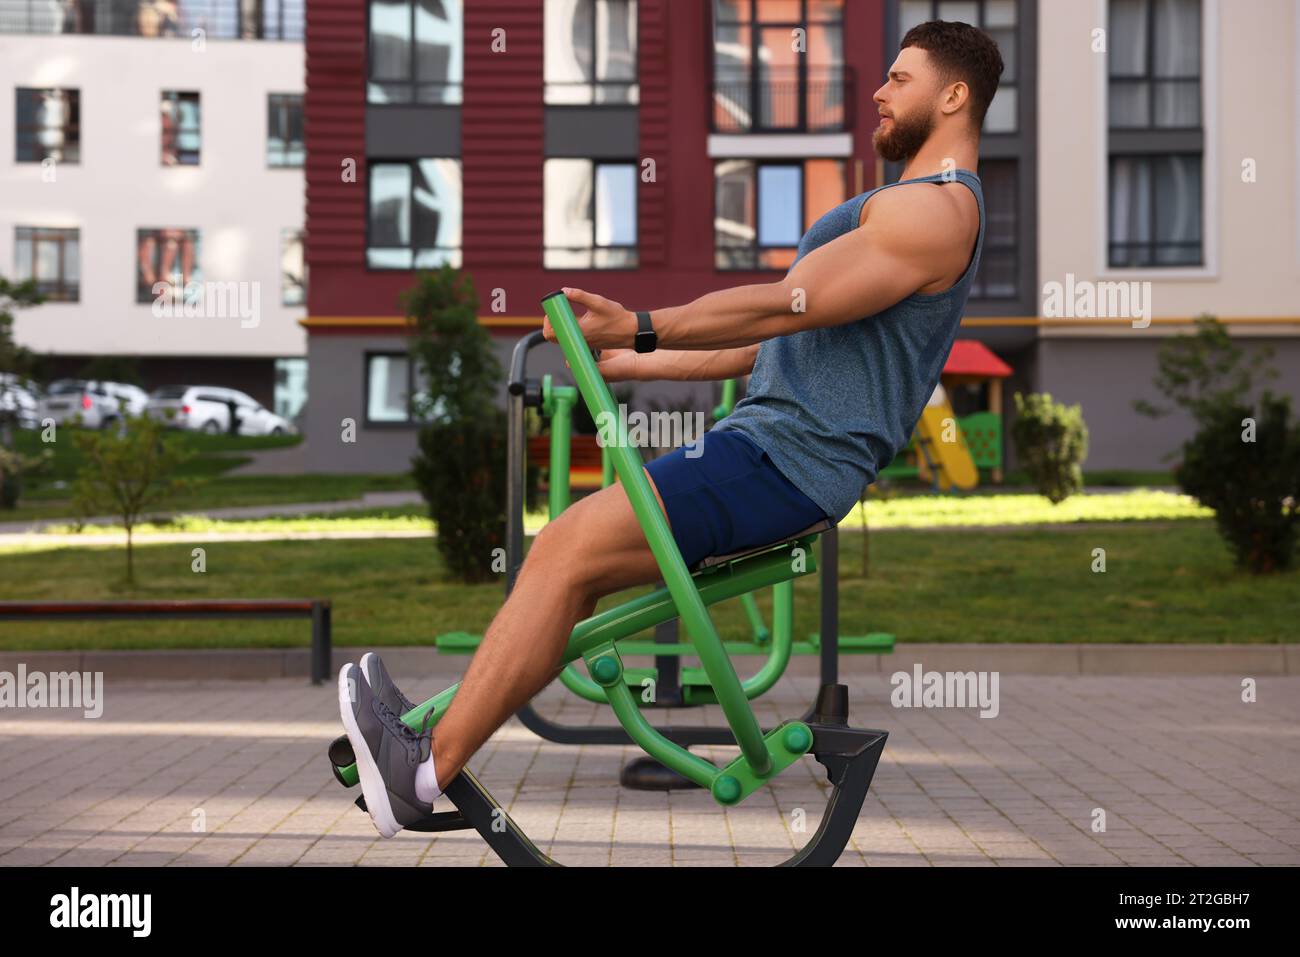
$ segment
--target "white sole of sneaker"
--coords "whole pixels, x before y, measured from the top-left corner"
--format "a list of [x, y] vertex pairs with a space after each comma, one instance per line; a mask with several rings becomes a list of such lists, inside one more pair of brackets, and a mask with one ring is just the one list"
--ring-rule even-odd
[[373, 689], [373, 685], [370, 681], [369, 670], [369, 660], [374, 654], [367, 651], [361, 658], [358, 663], [360, 669], [363, 677]]
[[[360, 783], [368, 810], [376, 829], [386, 838], [391, 838], [404, 828], [396, 821], [389, 801], [385, 784], [368, 746], [361, 733], [353, 712], [353, 693], [348, 676], [351, 666], [345, 664], [338, 675], [338, 697], [342, 722], [348, 738], [353, 748]], [[366, 680], [358, 668], [360, 680]]]

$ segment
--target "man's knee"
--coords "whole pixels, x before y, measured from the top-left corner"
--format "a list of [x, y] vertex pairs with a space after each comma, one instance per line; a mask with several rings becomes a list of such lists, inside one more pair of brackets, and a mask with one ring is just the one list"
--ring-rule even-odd
[[577, 517], [566, 512], [544, 526], [535, 538], [527, 556], [528, 562], [534, 565], [536, 570], [544, 572], [548, 580], [559, 586], [579, 590], [586, 596], [593, 584], [590, 573], [591, 563], [583, 559], [583, 534]]

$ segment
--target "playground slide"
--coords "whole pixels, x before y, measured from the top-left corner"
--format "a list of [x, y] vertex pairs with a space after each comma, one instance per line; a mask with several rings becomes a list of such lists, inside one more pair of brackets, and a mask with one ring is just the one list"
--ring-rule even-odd
[[935, 482], [940, 490], [947, 491], [953, 488], [968, 490], [975, 488], [978, 483], [978, 471], [944, 389], [940, 384], [936, 389], [917, 424], [916, 431], [920, 454], [918, 458], [920, 477], [929, 481], [931, 466], [935, 473]]

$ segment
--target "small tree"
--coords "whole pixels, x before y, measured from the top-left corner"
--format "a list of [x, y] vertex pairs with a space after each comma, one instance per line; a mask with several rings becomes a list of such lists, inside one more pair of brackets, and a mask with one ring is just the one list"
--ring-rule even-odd
[[193, 455], [184, 449], [180, 437], [167, 434], [162, 423], [147, 416], [125, 416], [121, 430], [76, 433], [73, 439], [85, 458], [73, 484], [73, 507], [80, 521], [96, 513], [107, 513], [119, 517], [127, 535], [126, 562], [126, 582], [134, 585], [133, 530], [147, 511], [158, 507], [176, 494], [191, 487], [190, 481], [174, 477], [176, 470]]
[[32, 361], [30, 352], [16, 343], [13, 337], [12, 328], [14, 319], [12, 310], [39, 304], [44, 301], [34, 280], [14, 283], [0, 276], [0, 373], [27, 374]]
[[1274, 350], [1265, 344], [1248, 352], [1230, 337], [1225, 325], [1208, 313], [1196, 317], [1193, 334], [1172, 336], [1161, 343], [1157, 359], [1158, 371], [1153, 384], [1168, 404], [1159, 406], [1142, 398], [1134, 402], [1135, 411], [1152, 418], [1162, 418], [1180, 407], [1200, 425], [1217, 419], [1222, 408], [1243, 402], [1250, 403], [1261, 383], [1276, 377], [1277, 372], [1269, 366]]
[[1081, 465], [1087, 454], [1088, 432], [1080, 405], [1067, 406], [1057, 402], [1047, 393], [1035, 393], [1025, 396], [1018, 392], [1013, 396], [1018, 415], [1011, 432], [1019, 455], [1039, 492], [1056, 505], [1082, 490], [1083, 485]]
[[[33, 280], [15, 284], [0, 276], [0, 378], [28, 376], [34, 364], [30, 352], [16, 343], [12, 331], [14, 319], [12, 310], [38, 304], [43, 301]], [[23, 456], [15, 450], [15, 429], [17, 425], [17, 410], [0, 405], [0, 508], [11, 509], [15, 507], [21, 491], [23, 474], [39, 471], [50, 458], [48, 453], [36, 458]]]
[[503, 373], [492, 346], [490, 335], [477, 319], [477, 297], [471, 277], [445, 265], [439, 271], [423, 274], [403, 297], [410, 328], [410, 351], [421, 381], [421, 390], [412, 400], [413, 413], [424, 421], [418, 436], [418, 453], [412, 460], [413, 475], [437, 527], [437, 547], [451, 571], [468, 584], [492, 579], [492, 555], [504, 546], [507, 442], [506, 417], [495, 401], [503, 385]]
[[870, 531], [867, 510], [867, 505], [870, 500], [887, 501], [894, 499], [897, 494], [897, 489], [889, 479], [878, 477], [875, 482], [864, 487], [859, 498], [859, 513], [861, 533], [861, 576], [864, 580], [869, 577], [870, 559]]
[[1238, 566], [1259, 575], [1289, 568], [1294, 560], [1300, 511], [1300, 423], [1291, 422], [1289, 399], [1265, 394], [1258, 409], [1243, 403], [1229, 404], [1207, 413], [1200, 429], [1183, 447], [1183, 460], [1174, 473], [1183, 490], [1214, 510], [1216, 527], [1233, 552]]

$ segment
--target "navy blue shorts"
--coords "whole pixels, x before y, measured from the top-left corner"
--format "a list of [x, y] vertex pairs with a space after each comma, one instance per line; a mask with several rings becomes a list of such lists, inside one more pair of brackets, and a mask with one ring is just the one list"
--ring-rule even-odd
[[688, 568], [707, 556], [727, 554], [779, 541], [827, 518], [824, 512], [779, 471], [765, 452], [750, 438], [737, 430], [710, 430], [694, 445], [684, 446], [645, 465], [662, 498], [674, 538]]

